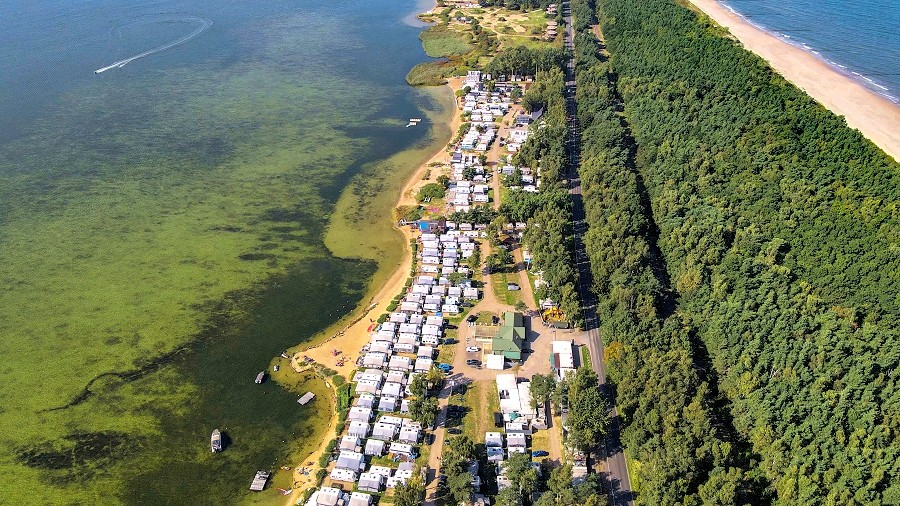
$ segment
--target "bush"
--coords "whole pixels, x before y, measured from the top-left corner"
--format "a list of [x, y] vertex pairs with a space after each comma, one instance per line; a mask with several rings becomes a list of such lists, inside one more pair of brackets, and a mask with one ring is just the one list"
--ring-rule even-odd
[[401, 206], [397, 208], [397, 215], [402, 219], [408, 222], [416, 221], [421, 219], [424, 213], [424, 209], [419, 206]]
[[417, 202], [429, 201], [435, 199], [443, 198], [445, 195], [445, 191], [444, 186], [438, 183], [429, 183], [420, 188], [416, 196]]
[[[337, 389], [338, 409], [343, 410], [349, 409], [350, 405], [351, 397], [351, 384], [343, 384]], [[337, 376], [339, 377], [343, 380], [343, 376]]]

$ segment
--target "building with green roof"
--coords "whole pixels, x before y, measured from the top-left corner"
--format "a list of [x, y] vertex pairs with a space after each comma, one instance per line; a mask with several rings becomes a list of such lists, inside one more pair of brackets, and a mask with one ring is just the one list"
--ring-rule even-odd
[[511, 360], [521, 361], [522, 357], [522, 350], [526, 341], [526, 332], [524, 324], [523, 315], [517, 312], [505, 312], [503, 322], [498, 332], [492, 343], [492, 353], [497, 354], [501, 354]]

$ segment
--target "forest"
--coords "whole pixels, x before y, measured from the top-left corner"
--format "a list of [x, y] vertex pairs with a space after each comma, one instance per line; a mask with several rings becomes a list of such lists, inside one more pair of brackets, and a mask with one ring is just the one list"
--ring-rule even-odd
[[585, 243], [595, 281], [601, 337], [605, 338], [609, 380], [614, 384], [624, 427], [621, 437], [636, 470], [642, 504], [743, 504], [764, 502], [766, 483], [752, 469], [752, 459], [744, 443], [724, 426], [716, 391], [702, 370], [689, 332], [676, 312], [669, 277], [656, 244], [657, 232], [640, 173], [635, 168], [636, 147], [627, 119], [618, 113], [621, 105], [616, 88], [615, 78], [595, 36], [587, 27], [594, 21], [588, 2], [576, 2], [572, 8], [583, 30], [576, 35], [576, 69], [578, 120], [582, 128], [580, 170], [588, 228]]
[[843, 121], [777, 75], [763, 60], [746, 51], [706, 18], [670, 0], [597, 0], [597, 18], [605, 41], [598, 43], [587, 27], [594, 23], [592, 4], [581, 0], [572, 5], [581, 31], [576, 40], [579, 119], [583, 127], [581, 174], [590, 229], [586, 242], [600, 303], [601, 328], [624, 422], [623, 439], [628, 455], [639, 463], [640, 494], [646, 504], [900, 504], [900, 397], [897, 386], [900, 261], [897, 224], [900, 166]]
[[565, 50], [556, 47], [531, 49], [525, 46], [514, 46], [497, 54], [485, 68], [486, 72], [496, 75], [510, 75], [533, 76], [542, 71], [549, 71], [553, 69], [561, 69], [568, 59]]

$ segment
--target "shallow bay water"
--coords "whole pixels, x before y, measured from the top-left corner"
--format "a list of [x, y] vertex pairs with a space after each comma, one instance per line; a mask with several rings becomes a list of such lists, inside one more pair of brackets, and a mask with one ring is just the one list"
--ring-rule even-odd
[[[0, 146], [0, 436], [0, 504], [217, 504], [242, 502], [256, 469], [274, 469], [307, 438], [322, 438], [321, 425], [330, 404], [324, 384], [312, 376], [300, 378], [292, 389], [252, 380], [281, 350], [310, 338], [354, 309], [366, 293], [374, 274], [397, 260], [400, 241], [386, 226], [355, 242], [365, 250], [330, 252], [322, 240], [337, 202], [352, 180], [367, 191], [391, 192], [444, 133], [426, 127], [404, 128], [408, 117], [434, 117], [447, 107], [446, 97], [409, 88], [403, 78], [410, 67], [424, 59], [415, 28], [402, 20], [416, 8], [416, 1], [309, 0], [257, 2], [207, 1], [88, 0], [80, 2], [41, 1], [0, 5]], [[181, 39], [197, 28], [197, 19], [209, 20], [210, 26], [186, 42], [96, 75], [94, 70]], [[209, 454], [209, 433], [218, 426], [232, 441], [222, 454]], [[392, 198], [363, 198], [372, 208], [365, 218], [388, 215]], [[306, 389], [319, 394], [315, 402], [300, 408], [295, 399]]]

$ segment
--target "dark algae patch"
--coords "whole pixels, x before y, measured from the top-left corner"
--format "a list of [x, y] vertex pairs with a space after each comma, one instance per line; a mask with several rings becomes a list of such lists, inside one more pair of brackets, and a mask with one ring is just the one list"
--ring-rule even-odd
[[237, 257], [243, 260], [247, 261], [266, 260], [274, 260], [278, 257], [274, 254], [258, 253], [246, 253], [242, 254]]
[[27, 466], [39, 469], [58, 471], [65, 470], [75, 478], [89, 465], [96, 465], [115, 457], [121, 457], [140, 446], [140, 441], [126, 434], [115, 432], [80, 432], [67, 435], [57, 440], [44, 442], [33, 446], [20, 449], [17, 453], [18, 459]]

